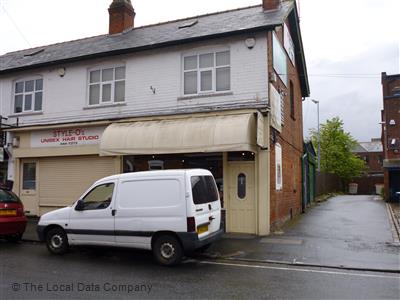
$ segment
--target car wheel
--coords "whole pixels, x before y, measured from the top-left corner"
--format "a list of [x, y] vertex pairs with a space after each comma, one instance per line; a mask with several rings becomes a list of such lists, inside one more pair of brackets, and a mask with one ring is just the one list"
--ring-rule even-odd
[[177, 264], [181, 262], [183, 254], [183, 249], [180, 242], [176, 237], [169, 235], [162, 235], [156, 239], [153, 245], [153, 254], [158, 263], [162, 265], [168, 266], [172, 266]]
[[11, 236], [7, 236], [6, 239], [7, 241], [15, 243], [19, 242], [22, 238], [22, 234], [18, 234]]
[[60, 228], [56, 228], [49, 230], [46, 235], [46, 245], [49, 251], [50, 252], [54, 254], [62, 254], [66, 253], [69, 247], [68, 240], [67, 236], [64, 230]]

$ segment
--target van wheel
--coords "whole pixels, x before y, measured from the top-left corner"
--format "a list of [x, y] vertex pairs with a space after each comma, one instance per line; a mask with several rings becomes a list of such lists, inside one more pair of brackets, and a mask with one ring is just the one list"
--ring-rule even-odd
[[67, 236], [64, 230], [60, 228], [55, 228], [50, 230], [49, 230], [46, 235], [46, 245], [48, 250], [53, 254], [61, 255], [67, 252], [69, 247], [68, 240]]
[[183, 249], [179, 241], [176, 237], [169, 235], [162, 235], [156, 239], [153, 245], [153, 254], [158, 263], [162, 265], [168, 266], [172, 266], [178, 264], [182, 259], [183, 253]]

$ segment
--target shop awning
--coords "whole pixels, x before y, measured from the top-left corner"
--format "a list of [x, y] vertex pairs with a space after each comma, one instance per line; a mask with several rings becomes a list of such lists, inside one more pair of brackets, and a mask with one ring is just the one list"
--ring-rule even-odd
[[127, 155], [181, 153], [208, 152], [241, 151], [256, 151], [256, 119], [254, 114], [249, 113], [247, 114], [227, 115], [221, 116], [193, 117], [181, 119], [164, 120], [142, 121], [127, 123], [115, 123], [108, 126], [102, 135], [100, 147], [100, 155]]

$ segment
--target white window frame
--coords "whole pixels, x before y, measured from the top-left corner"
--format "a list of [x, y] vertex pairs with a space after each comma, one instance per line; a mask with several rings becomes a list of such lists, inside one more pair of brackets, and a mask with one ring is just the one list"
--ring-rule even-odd
[[277, 191], [281, 191], [283, 188], [283, 167], [282, 150], [282, 146], [278, 143], [276, 143], [275, 146], [275, 165], [276, 189]]
[[[182, 55], [181, 72], [181, 88], [182, 92], [181, 93], [183, 97], [187, 97], [199, 95], [210, 94], [214, 94], [230, 92], [232, 89], [232, 61], [231, 50], [228, 48], [219, 48], [217, 49], [207, 49], [200, 51], [186, 53]], [[229, 67], [230, 71], [229, 83], [230, 87], [228, 90], [218, 91], [216, 85], [217, 79], [216, 77], [217, 69], [226, 68]], [[185, 73], [193, 72], [197, 70], [197, 92], [190, 94], [185, 94]], [[201, 91], [201, 72], [211, 71], [212, 81], [212, 86], [211, 90]], [[216, 54], [221, 52], [229, 52], [230, 60], [229, 65], [216, 66]], [[200, 56], [206, 54], [213, 54], [213, 67], [200, 68]], [[192, 56], [197, 56], [197, 68], [193, 69], [185, 70], [184, 65], [184, 59]]]
[[[126, 103], [126, 64], [114, 64], [112, 65], [105, 65], [93, 67], [87, 70], [87, 99], [86, 103], [87, 107], [97, 107], [113, 105]], [[125, 88], [124, 101], [115, 101], [115, 86], [116, 82], [121, 82], [125, 82]], [[90, 104], [90, 87], [93, 85], [99, 85], [99, 103], [94, 104]], [[103, 86], [107, 84], [111, 84], [111, 96], [110, 101], [103, 101]], [[113, 80], [106, 81], [102, 81], [102, 75], [103, 71], [108, 69], [113, 69]], [[125, 67], [125, 74], [124, 79], [115, 79], [116, 69], [121, 67]], [[100, 71], [100, 81], [92, 83], [90, 81], [90, 77], [91, 73], [96, 71]]]
[[[19, 115], [35, 113], [40, 113], [43, 111], [44, 89], [44, 81], [43, 76], [39, 75], [35, 75], [37, 76], [26, 77], [20, 78], [13, 81], [12, 92], [12, 113], [10, 114], [17, 114]], [[35, 94], [35, 93], [40, 92], [42, 93], [42, 102], [41, 109], [39, 110], [35, 110], [36, 99]], [[17, 95], [22, 95], [22, 110], [21, 112], [17, 112], [15, 111], [16, 107], [15, 108], [16, 102], [16, 96], [19, 96]], [[31, 95], [32, 97], [31, 109], [27, 110], [25, 108], [25, 99], [26, 95]], [[33, 91], [27, 92], [25, 92], [25, 83], [30, 81], [34, 81], [34, 86]], [[23, 92], [19, 93], [16, 93], [16, 87], [17, 83], [21, 83], [22, 81], [24, 84], [24, 88]], [[40, 80], [38, 79], [42, 80], [42, 89], [40, 90], [36, 90], [36, 80]]]

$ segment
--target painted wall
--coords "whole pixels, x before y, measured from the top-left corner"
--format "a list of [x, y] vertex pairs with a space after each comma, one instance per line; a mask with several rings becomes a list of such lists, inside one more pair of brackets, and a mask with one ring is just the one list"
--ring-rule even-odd
[[[265, 34], [255, 35], [257, 45], [252, 49], [248, 49], [243, 41], [250, 36], [241, 36], [180, 46], [113, 57], [106, 60], [94, 60], [71, 64], [51, 67], [11, 74], [7, 77], [0, 77], [0, 115], [9, 117], [9, 123], [15, 123], [17, 115], [21, 125], [27, 125], [72, 122], [101, 119], [130, 117], [146, 115], [174, 113], [179, 111], [188, 112], [220, 107], [220, 108], [248, 103], [253, 104], [267, 103], [267, 84], [268, 80], [267, 63], [267, 40]], [[225, 47], [229, 48], [231, 53], [231, 92], [224, 95], [214, 95], [203, 97], [183, 97], [182, 84], [182, 55], [203, 50], [217, 50]], [[88, 69], [95, 67], [114, 66], [118, 64], [126, 64], [126, 100], [124, 104], [104, 107], [88, 107]], [[43, 76], [44, 91], [43, 96], [43, 113], [13, 115], [13, 84], [16, 80], [35, 75]], [[66, 67], [65, 77], [60, 77], [58, 73], [59, 67]], [[154, 95], [150, 87], [156, 88]]]

